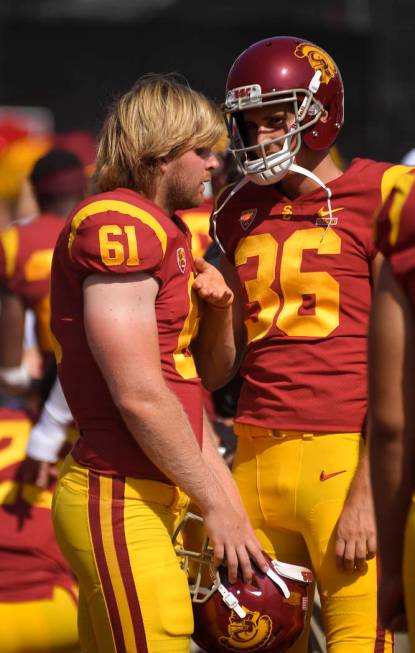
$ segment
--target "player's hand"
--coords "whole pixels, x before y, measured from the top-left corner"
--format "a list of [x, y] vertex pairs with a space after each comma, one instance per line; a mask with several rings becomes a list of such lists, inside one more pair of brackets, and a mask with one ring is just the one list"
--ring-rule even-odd
[[364, 571], [366, 567], [366, 560], [373, 558], [376, 554], [377, 543], [376, 540], [376, 531], [372, 498], [369, 493], [366, 496], [356, 495], [347, 499], [344, 506], [337, 525], [336, 540], [335, 546], [337, 565], [347, 571], [353, 571], [355, 568], [360, 571]]
[[382, 569], [380, 586], [378, 595], [380, 619], [383, 626], [392, 631], [407, 631], [407, 621], [405, 611], [402, 581], [402, 577], [400, 573], [395, 576], [390, 576]]
[[244, 509], [236, 509], [227, 501], [203, 514], [205, 527], [207, 531], [214, 554], [214, 563], [216, 567], [226, 562], [229, 583], [235, 583], [239, 566], [245, 583], [252, 582], [253, 571], [251, 563], [251, 558], [262, 571], [266, 572], [268, 565], [262, 552], [261, 546], [254, 532]]
[[31, 484], [41, 489], [47, 489], [52, 481], [57, 478], [57, 471], [55, 465], [46, 461], [39, 461], [27, 456], [20, 466], [18, 471], [17, 478], [18, 482], [22, 484]]
[[198, 274], [193, 284], [193, 287], [201, 298], [212, 307], [218, 309], [224, 309], [232, 305], [233, 301], [233, 292], [227, 285], [220, 271], [200, 257], [195, 259], [195, 264]]

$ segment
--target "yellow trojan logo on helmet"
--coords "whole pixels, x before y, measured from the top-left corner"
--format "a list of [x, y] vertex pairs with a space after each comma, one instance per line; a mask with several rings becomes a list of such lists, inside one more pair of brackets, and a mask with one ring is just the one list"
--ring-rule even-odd
[[264, 647], [270, 639], [272, 632], [272, 623], [271, 618], [267, 615], [261, 615], [256, 611], [250, 611], [244, 607], [243, 608], [246, 613], [246, 617], [241, 619], [232, 611], [229, 621], [228, 629], [229, 637], [223, 636], [219, 638], [219, 642], [222, 646], [231, 651], [257, 651]]
[[336, 65], [329, 55], [321, 49], [314, 45], [306, 43], [300, 43], [296, 48], [294, 53], [296, 57], [301, 58], [306, 57], [311, 67], [316, 71], [321, 71], [321, 83], [328, 84], [331, 79], [336, 75]]

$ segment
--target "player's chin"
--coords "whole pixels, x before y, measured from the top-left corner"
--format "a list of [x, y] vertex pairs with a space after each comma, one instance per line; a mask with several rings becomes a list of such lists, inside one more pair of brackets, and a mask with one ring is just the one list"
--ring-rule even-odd
[[204, 200], [204, 187], [202, 183], [202, 188], [199, 188], [195, 190], [195, 191], [190, 198], [189, 196], [189, 202], [191, 206], [191, 207], [195, 208], [201, 205]]

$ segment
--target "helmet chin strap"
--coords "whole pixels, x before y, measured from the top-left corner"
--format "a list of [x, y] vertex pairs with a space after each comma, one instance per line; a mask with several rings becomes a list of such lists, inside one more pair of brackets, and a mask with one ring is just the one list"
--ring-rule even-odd
[[[332, 223], [332, 208], [331, 203], [332, 191], [319, 177], [309, 170], [296, 164], [289, 159], [286, 163], [288, 163], [287, 169], [282, 170], [282, 164], [278, 164], [275, 168], [270, 168], [261, 173], [256, 173], [248, 174], [241, 179], [235, 186], [220, 206], [212, 214], [213, 235], [215, 241], [218, 245], [222, 253], [226, 253], [217, 235], [217, 217], [220, 212], [228, 202], [246, 183], [251, 182], [261, 185], [269, 185], [277, 183], [290, 171], [307, 177], [313, 181], [324, 190], [327, 196], [328, 217], [325, 230], [321, 240], [323, 240], [328, 228]], [[259, 174], [262, 180], [258, 181]]]
[[248, 175], [241, 178], [230, 192], [225, 199], [212, 214], [213, 237], [218, 246], [223, 254], [227, 254], [225, 250], [221, 243], [217, 234], [217, 217], [220, 212], [232, 197], [246, 184], [251, 181], [250, 177]]
[[309, 178], [317, 184], [326, 192], [327, 196], [327, 201], [329, 214], [329, 218], [328, 222], [331, 223], [332, 217], [332, 211], [331, 202], [332, 192], [330, 188], [324, 184], [324, 183], [319, 177], [309, 170], [294, 163], [290, 167], [290, 171], [300, 174]]
[[326, 192], [327, 196], [328, 220], [327, 218], [326, 227], [321, 238], [321, 242], [323, 240], [326, 234], [328, 229], [333, 223], [333, 218], [331, 202], [332, 192], [330, 188], [324, 184], [324, 182], [316, 175], [312, 172], [294, 163], [290, 166], [290, 171], [300, 174], [309, 178], [317, 184]]

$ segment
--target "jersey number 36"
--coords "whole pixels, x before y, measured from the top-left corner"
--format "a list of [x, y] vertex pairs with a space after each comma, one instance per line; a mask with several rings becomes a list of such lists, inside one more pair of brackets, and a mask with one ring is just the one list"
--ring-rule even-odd
[[[301, 337], [327, 337], [339, 324], [340, 289], [338, 281], [327, 272], [322, 271], [302, 272], [301, 265], [304, 250], [316, 250], [318, 254], [332, 255], [341, 254], [341, 238], [333, 229], [311, 228], [293, 232], [283, 244], [280, 262], [279, 278], [280, 294], [272, 289], [278, 272], [277, 263], [279, 244], [272, 234], [268, 233], [250, 235], [240, 241], [235, 252], [235, 263], [237, 267], [244, 265], [251, 257], [258, 257], [256, 278], [244, 280], [248, 301], [259, 304], [259, 310], [255, 318], [249, 317], [246, 321], [249, 342], [265, 337], [275, 322], [276, 326], [288, 336]], [[313, 310], [302, 312], [305, 296], [311, 296], [314, 302]]]

